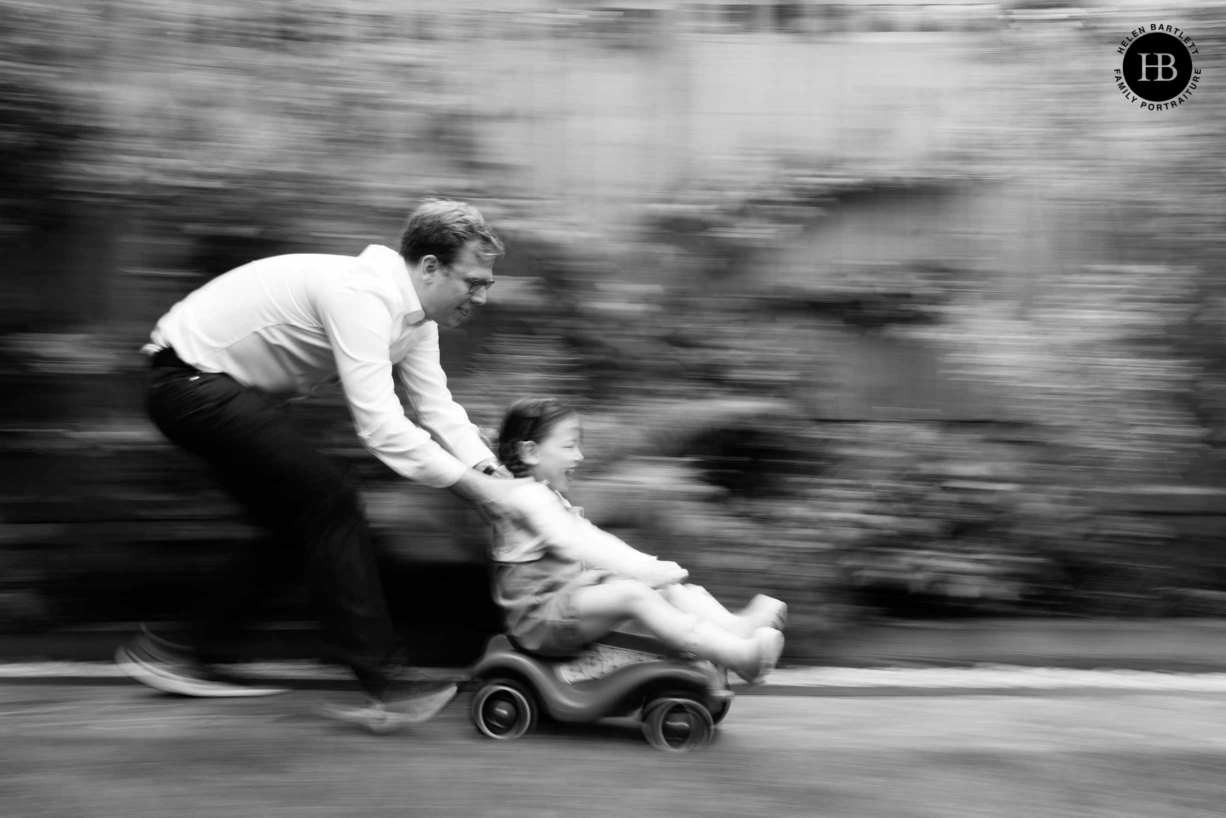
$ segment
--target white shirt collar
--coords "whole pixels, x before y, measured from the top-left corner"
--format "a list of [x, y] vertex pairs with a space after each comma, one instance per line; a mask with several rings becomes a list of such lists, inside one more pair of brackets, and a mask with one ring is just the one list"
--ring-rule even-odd
[[385, 246], [379, 245], [369, 245], [357, 258], [378, 271], [386, 273], [394, 282], [403, 300], [403, 306], [406, 319], [414, 325], [426, 321], [419, 297], [415, 290], [405, 261], [399, 253]]

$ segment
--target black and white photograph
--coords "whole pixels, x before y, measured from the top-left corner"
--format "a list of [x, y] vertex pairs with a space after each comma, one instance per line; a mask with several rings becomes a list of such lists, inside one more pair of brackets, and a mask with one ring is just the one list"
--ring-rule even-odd
[[8, 818], [697, 818], [1219, 818], [1226, 790], [1226, 0], [84, 0], [0, 0], [0, 814]]

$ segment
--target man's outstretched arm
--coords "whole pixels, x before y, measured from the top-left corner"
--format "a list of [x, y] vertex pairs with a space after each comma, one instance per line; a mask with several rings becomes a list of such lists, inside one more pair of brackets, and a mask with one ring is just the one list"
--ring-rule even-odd
[[[342, 386], [359, 437], [372, 453], [399, 474], [420, 483], [441, 488], [450, 486], [469, 470], [468, 466], [442, 448], [427, 431], [408, 419], [395, 393], [390, 352], [393, 319], [390, 308], [378, 294], [353, 287], [339, 287], [324, 294], [319, 300], [321, 319], [331, 344]], [[485, 458], [493, 455], [481, 444]]]

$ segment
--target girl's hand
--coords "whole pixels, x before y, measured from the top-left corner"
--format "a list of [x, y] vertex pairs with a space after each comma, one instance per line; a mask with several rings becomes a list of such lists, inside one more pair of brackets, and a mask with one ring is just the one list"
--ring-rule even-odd
[[666, 586], [685, 582], [689, 576], [688, 571], [675, 562], [659, 561], [650, 572], [650, 576], [645, 578], [648, 584], [654, 588], [658, 588]]

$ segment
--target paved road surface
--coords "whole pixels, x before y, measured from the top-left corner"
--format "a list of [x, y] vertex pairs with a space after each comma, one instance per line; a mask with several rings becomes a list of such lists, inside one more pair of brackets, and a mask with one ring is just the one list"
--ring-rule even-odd
[[271, 699], [216, 701], [175, 699], [117, 682], [34, 683], [11, 678], [0, 683], [0, 814], [8, 818], [325, 817], [620, 816], [821, 816], [958, 818], [964, 816], [1149, 818], [1221, 816], [1226, 802], [1226, 696], [1220, 692], [1075, 686], [1069, 689], [1015, 688], [1006, 695], [930, 689], [919, 695], [886, 695], [889, 686], [861, 695], [840, 686], [802, 696], [756, 695], [738, 696], [715, 744], [698, 754], [672, 755], [650, 749], [631, 720], [583, 727], [555, 726], [515, 743], [497, 743], [477, 736], [467, 717], [468, 695], [462, 695], [440, 718], [401, 735], [377, 737], [317, 719], [311, 709], [322, 701], [352, 695], [309, 688]]

